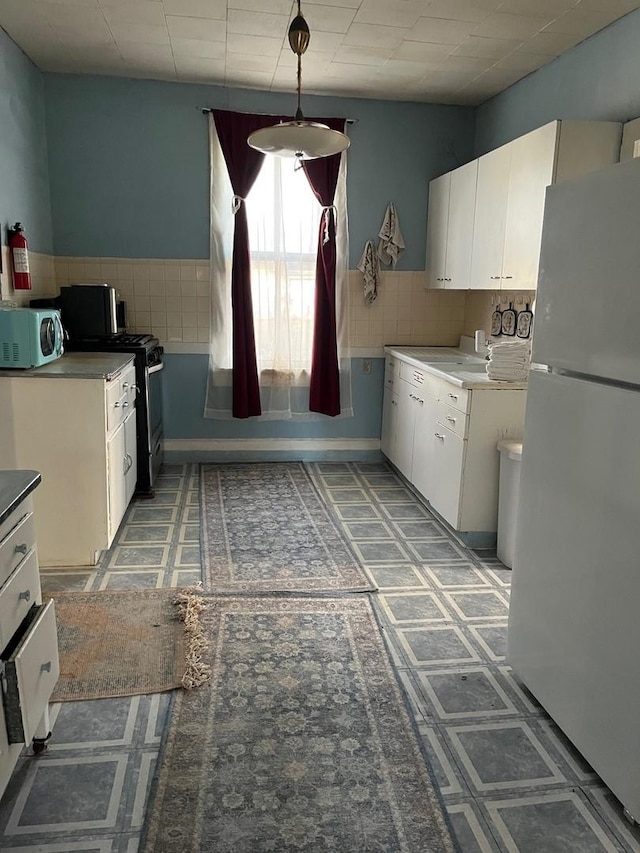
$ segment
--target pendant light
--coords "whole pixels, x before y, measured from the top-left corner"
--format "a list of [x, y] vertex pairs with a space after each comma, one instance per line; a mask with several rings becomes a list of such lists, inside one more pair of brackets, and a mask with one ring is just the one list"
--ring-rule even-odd
[[300, 160], [314, 159], [333, 155], [341, 152], [349, 147], [350, 141], [346, 135], [330, 128], [325, 124], [309, 121], [304, 118], [300, 105], [301, 93], [301, 58], [308, 46], [310, 39], [309, 28], [300, 10], [300, 0], [297, 1], [298, 13], [289, 26], [288, 38], [291, 49], [297, 56], [297, 108], [294, 120], [257, 130], [249, 136], [247, 142], [251, 147], [264, 153], [282, 157], [294, 157]]

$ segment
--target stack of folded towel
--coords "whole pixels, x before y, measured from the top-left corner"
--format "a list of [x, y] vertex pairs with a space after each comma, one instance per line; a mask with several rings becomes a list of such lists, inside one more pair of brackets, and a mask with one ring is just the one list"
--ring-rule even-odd
[[530, 343], [526, 341], [499, 341], [489, 345], [489, 359], [486, 369], [489, 379], [507, 381], [521, 381], [527, 378], [530, 362]]

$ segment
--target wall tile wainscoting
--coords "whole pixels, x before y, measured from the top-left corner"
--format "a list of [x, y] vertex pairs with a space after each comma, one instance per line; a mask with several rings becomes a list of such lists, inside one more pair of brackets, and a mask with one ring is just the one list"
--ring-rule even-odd
[[[625, 822], [615, 799], [515, 677], [504, 659], [510, 572], [494, 557], [465, 549], [442, 525], [390, 467], [382, 463], [325, 463], [313, 463], [308, 469], [379, 592], [372, 596], [392, 656], [462, 852], [467, 853], [498, 851], [528, 853], [637, 853], [640, 849], [640, 832]], [[171, 701], [169, 693], [127, 698], [53, 705], [54, 730], [49, 749], [43, 757], [22, 756], [0, 807], [0, 849], [19, 853], [57, 853], [92, 850], [102, 853], [136, 853], [146, 802]], [[133, 501], [113, 546], [93, 571], [43, 571], [44, 592], [55, 596], [55, 590], [88, 590], [165, 587], [190, 584], [201, 577], [200, 548], [199, 466], [165, 465], [154, 502]]]

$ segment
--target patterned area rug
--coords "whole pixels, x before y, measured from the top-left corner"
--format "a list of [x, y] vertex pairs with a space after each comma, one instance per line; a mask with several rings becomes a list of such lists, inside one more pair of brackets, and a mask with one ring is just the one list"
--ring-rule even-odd
[[201, 495], [203, 564], [205, 591], [218, 593], [255, 593], [298, 592], [303, 593], [369, 591], [373, 588], [303, 465], [293, 463], [203, 465], [201, 469]]
[[211, 680], [198, 690], [179, 693], [163, 747], [143, 835], [141, 853], [275, 853], [319, 853], [324, 850], [339, 853], [449, 853], [456, 850], [429, 775], [418, 740], [398, 686], [368, 596], [320, 597], [228, 597], [210, 599], [202, 620], [209, 637]]
[[143, 590], [54, 593], [60, 661], [60, 677], [52, 697], [55, 702], [137, 695], [167, 691], [180, 686], [186, 667], [187, 641], [184, 624], [179, 618], [175, 602], [177, 589]]

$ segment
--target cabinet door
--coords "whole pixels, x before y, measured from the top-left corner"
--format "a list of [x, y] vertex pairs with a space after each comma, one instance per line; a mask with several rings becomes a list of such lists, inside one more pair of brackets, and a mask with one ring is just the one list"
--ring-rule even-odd
[[125, 467], [125, 510], [134, 494], [137, 481], [137, 447], [136, 424], [136, 413], [134, 409], [127, 417], [124, 422], [124, 431], [125, 445], [124, 449]]
[[383, 405], [381, 431], [381, 451], [394, 463], [394, 454], [395, 438], [397, 427], [397, 400], [394, 399], [394, 380], [392, 375], [386, 373], [383, 400]]
[[499, 289], [501, 285], [505, 231], [511, 149], [510, 145], [506, 145], [480, 157], [478, 163], [477, 185], [471, 267], [471, 286], [475, 289]]
[[447, 429], [438, 425], [434, 431], [431, 445], [433, 454], [433, 472], [431, 493], [429, 500], [434, 509], [454, 528], [458, 528], [462, 482], [462, 471], [464, 458], [465, 442]]
[[437, 399], [429, 395], [418, 392], [418, 403], [414, 433], [414, 446], [411, 482], [427, 500], [431, 500], [431, 493], [434, 481], [433, 462], [433, 435], [436, 429], [437, 411]]
[[401, 472], [407, 479], [411, 480], [414, 434], [417, 404], [414, 398], [416, 389], [401, 379], [397, 379], [398, 392], [396, 397], [398, 410], [396, 440], [396, 450], [394, 463]]
[[448, 227], [451, 172], [431, 181], [429, 185], [428, 215], [427, 222], [427, 268], [430, 288], [445, 288], [447, 237]]
[[539, 261], [546, 188], [552, 183], [558, 128], [558, 122], [552, 122], [515, 140], [510, 144], [511, 154], [503, 262], [502, 288], [534, 290], [537, 285]]
[[124, 514], [127, 504], [125, 472], [126, 464], [125, 424], [122, 422], [107, 444], [107, 463], [108, 467], [109, 521], [108, 527], [109, 531], [109, 545], [112, 541]]
[[467, 289], [471, 287], [470, 279], [478, 167], [478, 161], [474, 160], [450, 173], [451, 179], [449, 202], [449, 215], [447, 233], [447, 246], [445, 270], [445, 287], [453, 289]]

